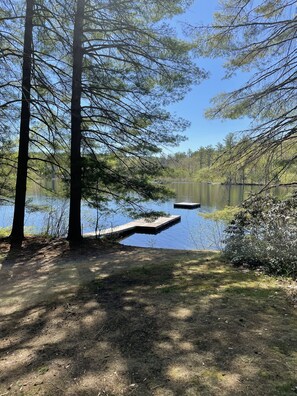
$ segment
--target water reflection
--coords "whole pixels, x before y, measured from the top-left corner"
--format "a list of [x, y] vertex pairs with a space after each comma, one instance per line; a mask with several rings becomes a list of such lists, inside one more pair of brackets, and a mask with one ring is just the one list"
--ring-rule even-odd
[[[198, 212], [211, 212], [219, 209], [223, 209], [226, 205], [230, 206], [234, 206], [238, 205], [252, 193], [258, 192], [261, 187], [257, 186], [231, 186], [213, 185], [206, 183], [188, 183], [172, 183], [170, 186], [176, 194], [176, 198], [160, 204], [151, 202], [147, 204], [147, 209], [160, 210], [172, 214], [181, 215], [182, 218], [180, 223], [164, 231], [157, 235], [147, 235], [135, 234], [122, 242], [125, 244], [147, 247], [184, 249], [219, 249], [224, 224], [218, 224], [211, 220], [207, 220], [200, 216]], [[67, 218], [67, 211], [64, 207], [65, 202], [64, 198], [50, 197], [40, 194], [40, 189], [36, 186], [30, 190], [30, 196], [34, 205], [62, 208]], [[43, 211], [31, 212], [27, 211], [25, 224], [28, 228], [34, 226], [34, 232], [43, 232], [47, 220], [48, 214]], [[82, 220], [84, 232], [93, 232], [95, 228], [95, 220], [97, 216], [96, 210], [88, 207], [85, 203], [82, 206]], [[100, 215], [100, 228], [102, 229], [123, 224], [131, 220], [130, 218], [120, 212], [113, 216], [106, 216]], [[0, 206], [0, 227], [7, 227], [11, 225], [13, 210], [13, 206]], [[191, 210], [183, 209], [173, 209], [174, 202], [184, 202], [182, 201], [195, 202], [200, 202], [202, 206], [198, 209]], [[62, 184], [57, 181], [50, 181], [47, 187], [51, 190], [55, 189], [61, 192]], [[278, 196], [287, 194], [289, 190], [282, 188], [270, 190], [270, 193]]]
[[225, 185], [202, 183], [172, 183], [171, 188], [175, 191], [178, 201], [183, 201], [192, 200], [195, 202], [199, 202], [204, 205], [212, 208], [221, 209], [227, 205], [230, 206], [235, 206], [240, 205], [243, 200], [248, 198], [249, 194], [258, 192], [260, 188], [259, 186], [239, 186]]
[[[166, 211], [171, 214], [176, 214], [181, 215], [181, 222], [169, 229], [156, 236], [151, 236], [136, 234], [124, 240], [123, 243], [129, 245], [160, 248], [189, 249], [201, 249], [205, 250], [210, 249], [220, 249], [222, 246], [222, 241], [224, 237], [223, 232], [226, 224], [216, 222], [199, 216], [199, 212], [212, 212], [219, 209], [223, 209], [226, 206], [237, 206], [241, 204], [243, 200], [247, 199], [251, 193], [255, 193], [259, 191], [261, 187], [257, 186], [236, 186], [202, 183], [173, 183], [169, 186], [176, 192], [176, 199], [156, 207], [152, 204], [152, 208]], [[179, 209], [173, 209], [173, 202], [184, 202], [197, 202], [201, 203], [201, 207], [195, 210]], [[269, 193], [277, 195], [286, 195], [288, 191], [283, 188], [271, 190]]]

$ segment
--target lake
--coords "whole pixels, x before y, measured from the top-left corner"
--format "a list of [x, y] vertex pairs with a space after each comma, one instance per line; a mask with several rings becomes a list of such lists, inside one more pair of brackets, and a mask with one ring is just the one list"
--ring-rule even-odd
[[[171, 214], [181, 215], [181, 222], [167, 229], [156, 235], [135, 234], [123, 240], [122, 244], [144, 247], [183, 249], [193, 250], [198, 249], [219, 249], [221, 245], [222, 233], [225, 225], [202, 217], [198, 213], [212, 212], [218, 209], [222, 209], [227, 205], [232, 206], [239, 205], [251, 193], [259, 190], [258, 186], [226, 186], [192, 182], [176, 182], [169, 185], [175, 192], [176, 198], [160, 204], [152, 203], [147, 203], [147, 207], [153, 210], [159, 210]], [[60, 213], [64, 215], [65, 222], [67, 222], [67, 201], [42, 195], [37, 191], [31, 191], [29, 197], [35, 205], [40, 206], [44, 205], [58, 210], [58, 216], [52, 215], [51, 220], [51, 225], [56, 227], [60, 218]], [[38, 211], [26, 212], [25, 226], [32, 232], [41, 232], [49, 221], [48, 212]], [[95, 230], [96, 216], [96, 210], [91, 208], [84, 204], [82, 208], [82, 216], [83, 232], [91, 232]], [[108, 228], [130, 222], [131, 218], [119, 213], [112, 216], [100, 216], [100, 229]], [[0, 227], [8, 227], [12, 224], [13, 206], [0, 206]], [[173, 209], [174, 202], [182, 202], [184, 201], [201, 203], [201, 207], [197, 209]], [[275, 189], [274, 194], [279, 195], [281, 189]]]

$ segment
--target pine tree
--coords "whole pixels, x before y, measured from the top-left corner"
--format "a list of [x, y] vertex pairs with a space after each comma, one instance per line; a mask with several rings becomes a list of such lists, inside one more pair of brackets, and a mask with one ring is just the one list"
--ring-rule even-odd
[[31, 86], [33, 41], [32, 43], [33, 31], [33, 16], [34, 0], [27, 0], [26, 3], [25, 29], [24, 34], [23, 59], [22, 74], [22, 96], [20, 122], [20, 130], [18, 155], [17, 174], [15, 194], [15, 202], [13, 223], [12, 230], [10, 237], [12, 244], [20, 245], [24, 237], [24, 221], [25, 213], [26, 191], [28, 167], [29, 147], [30, 121]]
[[79, 202], [83, 196], [101, 208], [112, 199], [132, 210], [140, 209], [142, 200], [161, 198], [166, 192], [164, 188], [152, 183], [152, 178], [160, 173], [162, 169], [155, 157], [164, 145], [176, 144], [181, 137], [175, 132], [180, 132], [186, 124], [182, 121], [172, 118], [169, 113], [162, 109], [163, 105], [181, 99], [191, 84], [204, 77], [204, 73], [194, 66], [189, 55], [192, 45], [176, 39], [168, 28], [161, 25], [162, 19], [182, 10], [176, 7], [179, 2], [164, 2], [161, 8], [158, 2], [154, 1], [148, 5], [144, 2], [130, 2], [128, 6], [125, 1], [109, 2], [100, 4], [90, 1], [78, 1], [74, 27], [73, 70], [72, 111], [72, 125], [70, 215], [68, 239], [72, 241], [81, 240], [81, 235]]
[[[296, 11], [295, 2], [290, 0], [278, 0], [273, 2], [269, 0], [262, 0], [258, 2], [242, 0], [223, 0], [220, 4], [220, 11], [215, 13], [213, 23], [209, 26], [201, 26], [196, 28], [198, 52], [204, 55], [215, 57], [221, 57], [227, 60], [225, 64], [227, 79], [239, 71], [248, 72], [250, 77], [242, 87], [232, 92], [221, 94], [214, 99], [214, 107], [208, 111], [208, 116], [234, 119], [244, 116], [250, 117], [252, 124], [250, 129], [243, 133], [251, 139], [249, 147], [245, 143], [242, 150], [238, 150], [236, 160], [242, 155], [247, 163], [255, 161], [267, 153], [276, 154], [284, 142], [289, 154], [290, 147], [296, 143], [297, 133], [297, 121], [296, 110], [297, 106], [296, 81]], [[279, 171], [282, 172], [295, 162], [297, 157], [294, 153]], [[277, 180], [279, 176], [275, 175], [270, 181]]]

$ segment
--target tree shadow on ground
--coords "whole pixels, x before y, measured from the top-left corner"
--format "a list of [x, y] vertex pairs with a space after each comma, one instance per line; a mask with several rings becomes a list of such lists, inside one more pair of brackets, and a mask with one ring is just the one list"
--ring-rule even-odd
[[[36, 266], [36, 278], [43, 277], [39, 292], [59, 281], [59, 275], [65, 276], [49, 299], [1, 315], [0, 392], [15, 395], [136, 395], [140, 396], [155, 395], [294, 395], [296, 390], [295, 366], [297, 345], [296, 334], [296, 315], [276, 282], [252, 273], [247, 274], [218, 262], [214, 254], [206, 253], [169, 252], [147, 249], [132, 249], [119, 247], [115, 251], [111, 248], [102, 253], [65, 252], [55, 258], [54, 268], [64, 268], [57, 275], [52, 268], [40, 273], [40, 266]], [[72, 275], [80, 288], [60, 296], [59, 287], [71, 285]], [[70, 271], [74, 256], [78, 260], [74, 269]], [[109, 267], [113, 265], [117, 268], [114, 273]]]

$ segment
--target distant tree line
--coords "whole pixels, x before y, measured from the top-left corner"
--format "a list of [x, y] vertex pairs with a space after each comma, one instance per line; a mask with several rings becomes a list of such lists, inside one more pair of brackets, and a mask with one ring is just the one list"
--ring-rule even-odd
[[[209, 145], [205, 147], [201, 147], [194, 151], [189, 150], [186, 154], [179, 152], [168, 156], [163, 159], [164, 165], [170, 167], [170, 172], [167, 173], [167, 177], [178, 179], [186, 179], [204, 182], [211, 182], [227, 184], [250, 184], [273, 185], [295, 185], [296, 181], [297, 167], [297, 161], [292, 161], [292, 157], [297, 151], [297, 143], [285, 142], [272, 152], [263, 153], [260, 157], [252, 160], [249, 157], [249, 148], [252, 143], [249, 137], [241, 138], [230, 132], [223, 141], [215, 146]], [[253, 144], [256, 151], [258, 146]], [[246, 147], [246, 152], [244, 155], [244, 147]]]

